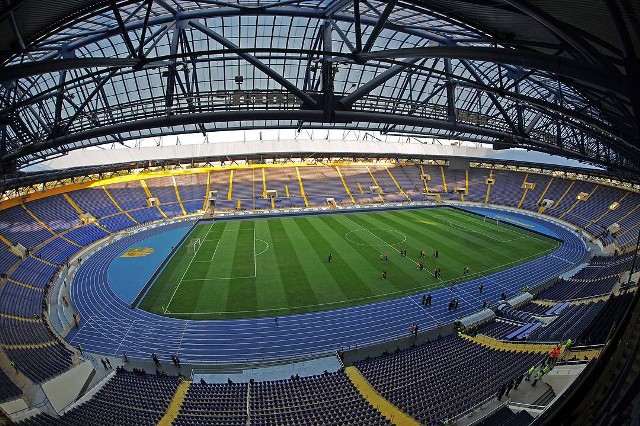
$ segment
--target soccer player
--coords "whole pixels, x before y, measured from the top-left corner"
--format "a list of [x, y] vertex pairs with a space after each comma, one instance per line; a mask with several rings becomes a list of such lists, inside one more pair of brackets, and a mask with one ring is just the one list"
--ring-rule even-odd
[[328, 262], [331, 263], [332, 261], [332, 253], [329, 253], [328, 258]]

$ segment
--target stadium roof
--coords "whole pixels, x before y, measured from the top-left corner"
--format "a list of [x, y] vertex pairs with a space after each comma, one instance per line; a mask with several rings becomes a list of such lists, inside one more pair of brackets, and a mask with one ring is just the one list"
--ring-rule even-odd
[[364, 158], [374, 153], [382, 157], [406, 159], [433, 159], [456, 158], [490, 163], [494, 162], [527, 165], [533, 167], [561, 168], [567, 170], [573, 170], [577, 173], [602, 171], [596, 167], [561, 157], [538, 152], [514, 149], [497, 151], [486, 147], [475, 147], [451, 145], [425, 144], [415, 140], [405, 141], [351, 140], [347, 141], [338, 139], [304, 140], [296, 139], [265, 140], [253, 139], [253, 140], [200, 144], [160, 146], [106, 150], [98, 153], [94, 150], [77, 150], [65, 156], [48, 160], [32, 166], [29, 169], [35, 172], [69, 170], [75, 168], [87, 168], [112, 164], [124, 164], [143, 163], [151, 158], [156, 162], [175, 160], [185, 163], [190, 159], [216, 159], [221, 160], [247, 158], [253, 158], [256, 151], [275, 158]]
[[254, 128], [332, 128], [376, 130], [390, 134], [414, 134], [495, 144], [500, 148], [518, 146], [592, 162], [635, 180], [640, 173], [640, 85], [631, 83], [640, 80], [640, 2], [634, 0], [572, 1], [552, 0], [390, 0], [298, 0], [262, 1], [96, 0], [90, 1], [6, 0], [0, 10], [0, 164], [6, 172], [65, 154], [70, 150], [158, 135]]

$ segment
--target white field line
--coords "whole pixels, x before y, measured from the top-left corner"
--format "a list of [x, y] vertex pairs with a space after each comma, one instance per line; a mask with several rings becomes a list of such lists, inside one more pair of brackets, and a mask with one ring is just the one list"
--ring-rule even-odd
[[529, 238], [529, 236], [525, 235], [521, 235], [521, 236], [506, 240], [499, 239], [492, 236], [479, 231], [468, 228], [462, 225], [457, 225], [459, 224], [454, 225], [450, 220], [449, 224], [452, 228], [482, 235], [487, 238], [501, 243], [505, 243], [514, 241], [522, 239]]
[[[408, 289], [385, 293], [367, 297], [316, 304], [291, 307], [290, 306], [279, 308], [262, 309], [238, 311], [193, 312], [171, 312], [172, 315], [201, 315], [224, 314], [247, 313], [253, 313], [274, 312], [287, 311], [291, 309], [304, 309], [321, 306], [332, 306], [349, 303], [350, 307], [358, 302], [373, 301], [377, 302], [388, 300], [389, 296], [413, 294], [419, 291], [426, 291], [443, 288], [442, 284], [449, 283], [458, 280], [454, 277], [453, 279], [443, 280], [437, 285], [432, 284], [424, 285]], [[478, 278], [482, 278], [491, 281], [490, 279], [485, 277], [485, 274], [500, 268], [530, 259], [540, 257], [544, 254], [550, 254], [550, 250], [543, 250], [543, 251], [506, 263], [477, 272], [469, 275], [466, 281], [456, 282], [456, 285], [462, 284], [471, 279]], [[551, 249], [556, 250], [557, 246]]]
[[[191, 259], [180, 280], [166, 306], [165, 305], [164, 314], [167, 314], [168, 310], [169, 307], [178, 289], [182, 283], [186, 274], [190, 268], [190, 267], [198, 253], [202, 245], [201, 243], [198, 248], [194, 253], [194, 255]], [[207, 238], [214, 224], [212, 223], [208, 230], [207, 229], [207, 234], [205, 235], [204, 240]]]
[[[355, 299], [336, 301], [318, 304], [290, 307], [263, 309], [240, 311], [191, 312], [171, 312], [172, 315], [187, 315], [194, 316], [201, 315], [251, 313], [264, 313], [266, 312], [275, 313], [292, 309], [303, 309], [321, 306], [328, 306], [343, 305], [347, 303], [351, 306], [355, 303], [369, 301], [379, 301], [388, 300], [389, 296], [413, 294], [419, 291], [428, 291], [431, 289], [436, 289], [443, 288], [442, 284], [453, 282], [461, 278], [451, 278], [453, 279], [443, 280], [439, 279], [438, 285], [433, 284], [423, 285], [417, 287]], [[546, 254], [550, 255], [559, 248], [557, 243], [554, 247], [505, 263], [468, 275], [466, 280], [456, 283], [456, 285], [477, 278], [483, 277], [490, 272], [530, 259], [534, 259]], [[390, 245], [375, 234], [371, 233], [386, 245], [399, 252], [395, 247]], [[365, 230], [367, 229], [353, 221], [345, 215], [341, 215], [353, 223], [361, 229]], [[414, 264], [417, 262], [407, 256]], [[529, 238], [539, 239], [533, 236], [528, 237]], [[213, 278], [213, 280], [221, 279], [223, 278]]]
[[[183, 280], [184, 282], [201, 281], [209, 281], [224, 280], [239, 279], [256, 278], [257, 276], [256, 242], [255, 233], [255, 227], [253, 230], [253, 242], [254, 264], [254, 276], [230, 277], [199, 278], [195, 278], [191, 279]], [[201, 261], [196, 261], [193, 263], [209, 263], [213, 262], [216, 253], [220, 242], [222, 238], [218, 239], [218, 240], [210, 261], [205, 260]], [[222, 232], [228, 231], [235, 232], [240, 232], [240, 230], [226, 230]], [[205, 241], [216, 241], [212, 239], [210, 239]], [[268, 245], [269, 244], [265, 242]]]
[[[373, 233], [368, 229], [362, 226], [355, 222], [346, 215], [342, 215], [343, 217], [361, 229], [364, 230], [379, 240], [385, 245], [397, 252], [400, 253], [401, 251], [378, 236]], [[408, 259], [415, 265], [418, 263], [414, 260], [408, 256], [405, 257]], [[406, 234], [405, 237], [406, 239]]]

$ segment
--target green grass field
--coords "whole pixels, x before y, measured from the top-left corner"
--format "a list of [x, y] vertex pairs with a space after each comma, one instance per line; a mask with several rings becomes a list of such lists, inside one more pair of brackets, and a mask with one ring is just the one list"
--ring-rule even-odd
[[[166, 266], [139, 306], [144, 310], [180, 318], [203, 319], [236, 318], [279, 315], [337, 308], [391, 299], [440, 287], [515, 266], [555, 250], [558, 245], [556, 241], [505, 223], [486, 220], [479, 216], [448, 208], [427, 209], [227, 221], [198, 225]], [[417, 269], [420, 249], [426, 252], [424, 272]], [[195, 253], [187, 247], [194, 238], [200, 238], [202, 244]], [[436, 266], [442, 269], [442, 279], [436, 280], [432, 273]], [[440, 253], [439, 259], [434, 259], [432, 253], [436, 248]], [[463, 277], [464, 266], [470, 268], [470, 275]], [[380, 274], [384, 268], [389, 276], [384, 281]], [[388, 253], [388, 262], [382, 262], [380, 256]], [[407, 250], [407, 257], [400, 256], [400, 250]], [[329, 252], [334, 256], [332, 262], [328, 262]]]

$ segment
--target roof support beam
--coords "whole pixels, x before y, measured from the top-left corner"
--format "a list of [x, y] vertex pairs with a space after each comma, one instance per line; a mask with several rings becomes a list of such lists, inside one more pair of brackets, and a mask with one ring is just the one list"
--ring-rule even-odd
[[7, 151], [7, 142], [8, 138], [7, 131], [7, 124], [3, 124], [1, 125], [0, 136], [0, 157], [6, 155]]
[[[84, 141], [103, 136], [146, 129], [151, 129], [172, 126], [193, 125], [199, 123], [238, 121], [255, 121], [275, 119], [284, 120], [300, 120], [317, 123], [322, 121], [323, 110], [240, 110], [238, 111], [219, 111], [191, 114], [164, 116], [100, 126], [86, 131], [66, 135], [27, 145], [0, 158], [0, 164], [5, 163], [48, 149], [53, 149], [80, 141]], [[342, 111], [336, 110], [336, 120], [342, 122], [366, 122], [384, 124], [392, 124], [457, 132], [456, 134], [472, 134], [492, 138], [514, 137], [512, 133], [458, 122], [454, 123], [448, 121], [417, 116], [357, 111]], [[557, 145], [544, 141], [521, 137], [516, 135], [516, 141], [527, 146], [533, 146], [550, 151], [557, 151]], [[564, 151], [563, 155], [576, 156], [569, 151]]]
[[[311, 90], [315, 83], [314, 80], [317, 69], [317, 63], [314, 63], [313, 60], [319, 50], [320, 43], [321, 43], [323, 34], [322, 27], [318, 27], [316, 33], [315, 33], [311, 50], [307, 53], [307, 57], [305, 69], [305, 72], [302, 91]], [[297, 131], [300, 132], [304, 124], [302, 120], [298, 120]]]
[[531, 4], [533, 2], [522, 0], [503, 0], [507, 3], [534, 19], [554, 33], [562, 40], [572, 47], [585, 58], [602, 67], [607, 63], [602, 59], [602, 55], [598, 52], [578, 35], [574, 33], [569, 26], [558, 21], [540, 9]]
[[[300, 99], [303, 103], [312, 108], [316, 107], [316, 101], [288, 80], [254, 57], [245, 52], [236, 52], [237, 55], [254, 66], [261, 71], [277, 82]], [[198, 22], [193, 21], [189, 21], [189, 25], [216, 41], [226, 48], [229, 49], [239, 49], [234, 43]]]
[[[18, 27], [13, 10], [10, 10], [8, 13], [9, 22], [13, 32], [19, 45], [21, 50], [23, 51], [26, 49], [26, 45], [21, 33]], [[3, 0], [4, 7], [8, 7], [12, 5], [8, 0]]]
[[178, 23], [175, 27], [172, 35], [170, 49], [170, 56], [171, 58], [170, 63], [167, 68], [167, 79], [165, 95], [165, 102], [166, 114], [170, 115], [172, 109], [175, 89], [176, 69], [177, 58], [176, 56], [182, 32], [181, 23]]
[[106, 57], [104, 58], [65, 58], [48, 61], [24, 63], [23, 64], [8, 66], [0, 68], [0, 83], [2, 83], [36, 75], [74, 69], [87, 68], [106, 68], [117, 67], [119, 68], [132, 67], [138, 64], [138, 60], [134, 59], [130, 59], [110, 58]]
[[[434, 88], [430, 94], [428, 95], [426, 99], [420, 100], [425, 91], [428, 86], [427, 83], [431, 81], [435, 69], [440, 59], [436, 57], [433, 62], [428, 72], [426, 80], [424, 85], [420, 89], [419, 93], [414, 97], [412, 94], [410, 97], [413, 105], [406, 114], [409, 115], [413, 115], [417, 111], [420, 106], [427, 105], [431, 99], [444, 89], [444, 84]], [[392, 131], [396, 126], [394, 123], [393, 125], [389, 125], [384, 133], [388, 133]]]
[[[31, 114], [42, 127], [43, 130], [47, 133], [51, 133], [51, 129], [47, 123], [43, 120], [46, 118], [43, 114], [39, 112], [34, 108], [33, 104], [29, 104], [25, 107], [31, 112]], [[9, 100], [4, 102], [9, 105], [8, 101], [10, 101], [9, 96], [12, 90], [16, 96], [21, 98], [25, 94], [20, 86], [17, 82], [7, 84], [7, 99]]]
[[104, 86], [109, 80], [112, 77], [116, 74], [118, 70], [116, 69], [110, 72], [107, 76], [105, 76], [98, 81], [95, 87], [92, 91], [84, 100], [80, 105], [74, 114], [67, 122], [61, 132], [61, 134], [66, 134], [71, 126], [78, 117], [85, 109], [91, 100], [101, 91]]
[[120, 14], [116, 0], [109, 0], [110, 5], [117, 22], [119, 29], [120, 29], [120, 33], [132, 57], [137, 58], [137, 53], [129, 36], [129, 34], [125, 27], [125, 24]]
[[[118, 122], [117, 121], [114, 116], [113, 111], [110, 105], [108, 96], [107, 95], [104, 89], [104, 87], [101, 87], [99, 91], [103, 104], [105, 107], [110, 120], [111, 120], [112, 123]], [[100, 124], [97, 119], [95, 121], [97, 126], [101, 125]]]
[[[185, 89], [185, 94], [187, 94], [187, 102], [191, 112], [195, 112], [196, 108], [193, 100], [195, 95], [198, 100], [200, 95], [197, 68], [197, 62], [195, 57], [191, 57], [190, 63], [192, 68], [191, 71], [185, 66], [184, 72], [185, 86], [188, 85]], [[191, 46], [187, 37], [186, 33], [183, 33], [183, 50], [191, 52]], [[206, 137], [206, 131], [203, 124], [200, 122], [198, 126], [202, 134]]]
[[313, 58], [317, 55], [321, 41], [322, 35], [322, 30], [323, 29], [319, 28], [314, 38], [311, 50], [307, 54], [307, 58], [305, 71], [305, 75], [303, 85], [303, 91], [310, 90], [313, 84], [312, 77], [311, 75], [317, 68], [313, 62]]
[[[516, 135], [520, 134], [518, 130], [504, 108], [500, 102], [494, 94], [486, 91], [487, 95], [503, 117], [505, 121]], [[483, 85], [487, 85], [482, 79], [475, 69], [472, 64], [465, 60], [461, 60], [462, 64], [477, 82]]]
[[[588, 123], [590, 127], [599, 129], [617, 138], [624, 137], [624, 129], [619, 127], [615, 128], [586, 115], [580, 113], [570, 108], [565, 108], [558, 105], [550, 104], [543, 100], [521, 95], [519, 97], [512, 92], [500, 92], [497, 88], [475, 83], [469, 81], [457, 79], [456, 84], [476, 87], [483, 91], [489, 91], [494, 93], [499, 96], [503, 96], [512, 99], [518, 99], [527, 104], [536, 105], [540, 108], [571, 117], [584, 123]], [[47, 97], [55, 96], [55, 91], [58, 87], [53, 87], [50, 91], [33, 97], [26, 102], [19, 103], [11, 106], [10, 110], [18, 110], [26, 105], [41, 101]], [[112, 70], [106, 70], [97, 72], [91, 73], [86, 78], [94, 78], [99, 81], [98, 76], [106, 74]], [[314, 44], [313, 48], [306, 53], [312, 55], [322, 51], [318, 48], [319, 44]], [[130, 70], [118, 70], [122, 73], [130, 73], [135, 71]], [[433, 66], [428, 71], [430, 77], [434, 71]], [[438, 58], [432, 60], [434, 65], [438, 63]], [[83, 80], [76, 78], [74, 85]], [[319, 43], [319, 37], [316, 37], [314, 43]], [[171, 25], [165, 28], [172, 28], [175, 26]], [[218, 50], [221, 52], [226, 52], [226, 50]], [[150, 34], [149, 39], [153, 38]], [[318, 83], [322, 80], [317, 79]], [[308, 90], [306, 87], [302, 90]], [[191, 57], [193, 60], [196, 56]], [[164, 33], [166, 31], [160, 30]]]
[[360, 0], [353, 0], [354, 6], [354, 29], [356, 42], [356, 46], [355, 53], [360, 54], [362, 51], [362, 31], [361, 27], [360, 4]]
[[584, 64], [577, 61], [541, 53], [500, 48], [467, 46], [429, 46], [414, 48], [392, 49], [361, 53], [358, 58], [365, 60], [386, 60], [402, 58], [431, 58], [436, 57], [445, 58], [475, 60], [506, 64], [517, 65], [527, 68], [534, 68], [589, 83], [597, 87], [601, 87], [624, 95], [628, 89], [620, 74], [607, 71]]
[[[517, 123], [517, 131], [519, 135], [524, 136], [524, 116], [523, 112], [524, 112], [523, 108], [522, 103], [517, 100], [516, 101]], [[518, 97], [519, 97], [520, 93], [520, 85], [516, 82], [515, 88], [515, 92]]]
[[335, 14], [340, 11], [352, 1], [350, 0], [333, 0], [333, 2], [329, 4], [329, 5], [323, 12], [323, 17], [328, 18], [332, 17]]
[[[630, 96], [635, 118], [636, 129], [640, 129], [640, 87], [637, 85], [640, 78], [640, 59], [637, 57], [630, 34], [628, 30], [627, 25], [617, 4], [616, 0], [605, 0], [610, 14], [616, 25], [617, 33], [622, 46], [625, 66], [626, 76], [628, 82]], [[637, 25], [631, 17], [632, 25]]]
[[177, 13], [177, 10], [172, 7], [169, 5], [163, 0], [154, 0], [155, 2], [171, 14], [174, 15]]
[[387, 81], [399, 74], [412, 65], [420, 61], [422, 58], [410, 58], [401, 65], [395, 65], [375, 77], [356, 89], [348, 95], [339, 100], [340, 103], [347, 108], [349, 108], [356, 102]]
[[140, 39], [140, 43], [138, 47], [138, 57], [143, 58], [144, 56], [143, 49], [145, 42], [145, 38], [148, 27], [151, 9], [153, 4], [153, 0], [147, 0], [147, 7], [146, 11]]
[[[531, 131], [537, 124], [543, 115], [542, 111], [540, 110], [529, 123], [526, 128], [525, 127], [524, 133], [528, 135]], [[551, 93], [546, 101], [550, 102], [554, 102], [555, 98], [555, 93]]]
[[350, 51], [355, 52], [356, 52], [356, 49], [351, 42], [340, 28], [335, 22], [334, 20], [328, 20], [332, 27]]
[[7, 17], [20, 7], [25, 3], [28, 1], [26, 0], [17, 0], [5, 5], [4, 9], [0, 15], [0, 22], [7, 18]]
[[444, 60], [446, 81], [445, 86], [446, 86], [447, 104], [447, 111], [448, 119], [451, 123], [456, 121], [456, 110], [455, 87], [452, 80], [453, 73], [452, 68], [451, 59], [445, 58]]
[[[623, 76], [606, 72], [568, 59], [532, 52], [517, 51], [510, 49], [483, 47], [453, 46], [435, 46], [429, 47], [385, 50], [373, 52], [365, 52], [357, 55], [356, 60], [382, 60], [386, 61], [402, 58], [452, 58], [496, 62], [518, 65], [528, 68], [540, 69], [566, 77], [574, 79], [627, 96], [629, 88], [627, 83]], [[107, 58], [66, 58], [49, 61], [35, 62], [9, 66], [0, 69], [0, 83], [39, 74], [71, 69], [95, 67], [133, 67], [139, 64], [137, 59]], [[249, 52], [257, 49], [240, 49], [236, 47], [228, 49], [235, 53], [249, 56]], [[334, 57], [348, 57], [348, 56], [334, 52]], [[207, 27], [201, 26], [209, 31]]]
[[53, 128], [54, 133], [58, 133], [61, 128], [61, 124], [62, 105], [64, 97], [64, 83], [65, 85], [67, 71], [61, 71], [59, 75], [59, 88], [56, 95], [55, 110], [55, 115]]
[[11, 121], [10, 125], [14, 130], [14, 132], [21, 136], [20, 138], [20, 142], [22, 146], [29, 145], [26, 139], [30, 139], [32, 143], [36, 143], [38, 139], [34, 135], [31, 130], [24, 122], [21, 117], [13, 117]]
[[396, 4], [397, 0], [389, 0], [385, 7], [376, 24], [368, 38], [366, 43], [363, 49], [363, 52], [369, 52], [373, 46], [377, 38], [380, 34], [386, 23], [392, 11]]
[[332, 27], [329, 20], [324, 20], [322, 27], [322, 38], [324, 53], [322, 60], [322, 90], [324, 99], [323, 112], [323, 121], [330, 122], [335, 120], [334, 95], [334, 73], [336, 64], [334, 64], [330, 61], [333, 48]]

